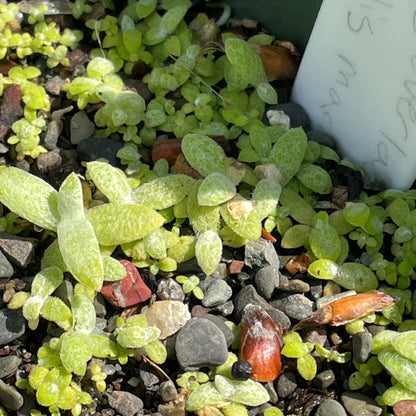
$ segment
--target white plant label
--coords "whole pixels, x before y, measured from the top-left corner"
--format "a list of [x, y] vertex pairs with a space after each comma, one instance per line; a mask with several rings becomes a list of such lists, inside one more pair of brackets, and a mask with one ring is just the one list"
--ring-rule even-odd
[[382, 181], [389, 187], [407, 190], [412, 184], [416, 176], [416, 2], [412, 0], [323, 0], [322, 5], [295, 81], [291, 99], [305, 108], [311, 118], [313, 129], [325, 132], [333, 136], [342, 155], [365, 169], [370, 178]]

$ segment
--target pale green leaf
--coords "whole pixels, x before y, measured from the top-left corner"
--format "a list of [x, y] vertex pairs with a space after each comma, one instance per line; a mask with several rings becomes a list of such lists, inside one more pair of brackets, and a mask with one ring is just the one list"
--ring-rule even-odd
[[273, 86], [267, 82], [264, 81], [259, 83], [256, 87], [256, 91], [261, 100], [268, 104], [277, 104], [278, 100], [277, 92]]
[[137, 3], [136, 7], [136, 11], [139, 18], [142, 19], [146, 17], [150, 14], [155, 10], [157, 4], [157, 0], [139, 0]]
[[203, 180], [199, 187], [197, 199], [198, 199], [198, 204], [204, 206], [215, 206], [227, 201], [233, 197], [236, 193], [236, 189], [234, 183], [225, 175], [221, 173], [217, 172], [212, 172]]
[[304, 246], [308, 243], [310, 234], [312, 229], [309, 225], [300, 224], [296, 224], [287, 230], [283, 235], [281, 243], [282, 247], [287, 249], [296, 248]]
[[315, 192], [321, 194], [329, 194], [332, 190], [332, 181], [330, 176], [326, 170], [317, 165], [310, 163], [303, 163], [299, 168], [296, 174], [296, 178], [305, 186]]
[[104, 281], [115, 281], [123, 279], [126, 275], [126, 270], [122, 264], [117, 260], [110, 256], [103, 256], [102, 259], [103, 259], [104, 277]]
[[125, 348], [138, 348], [142, 347], [151, 342], [158, 339], [161, 332], [159, 328], [150, 326], [148, 327], [138, 326], [127, 326], [117, 329], [116, 339], [119, 344]]
[[372, 353], [377, 354], [384, 349], [391, 347], [393, 340], [400, 334], [396, 331], [390, 330], [385, 330], [378, 333], [374, 336], [373, 342]]
[[39, 316], [42, 307], [44, 303], [45, 299], [43, 298], [39, 295], [35, 295], [28, 298], [23, 306], [23, 316], [29, 321], [37, 320]]
[[63, 281], [63, 274], [61, 269], [55, 266], [51, 266], [42, 270], [36, 274], [32, 282], [31, 291], [32, 295], [39, 295], [43, 299], [45, 299], [54, 292]]
[[72, 325], [72, 315], [71, 311], [67, 305], [60, 299], [56, 297], [49, 297], [45, 302], [42, 307], [40, 312], [43, 318], [56, 323], [59, 326], [65, 330], [69, 330]]
[[315, 359], [314, 358], [311, 354], [307, 354], [302, 356], [297, 359], [297, 369], [301, 376], [306, 380], [312, 380], [315, 376], [317, 372], [317, 364]]
[[392, 340], [392, 345], [396, 351], [406, 358], [415, 362], [416, 362], [416, 351], [415, 347], [416, 343], [416, 330], [410, 330], [400, 334]]
[[192, 412], [207, 406], [224, 405], [230, 402], [218, 391], [213, 382], [209, 382], [202, 384], [198, 385], [191, 393], [188, 398], [186, 402], [186, 410]]
[[[267, 158], [271, 150], [272, 146], [270, 137], [265, 127], [257, 126], [253, 126], [250, 130], [249, 137], [251, 144], [257, 155], [263, 158]], [[245, 149], [243, 147], [242, 151]]]
[[52, 266], [55, 266], [59, 268], [63, 271], [69, 271], [62, 257], [59, 247], [58, 241], [56, 238], [45, 250], [42, 258], [41, 265], [42, 269]]
[[378, 288], [378, 280], [376, 276], [369, 268], [362, 264], [358, 263], [350, 262], [346, 262], [341, 265], [338, 271], [338, 273], [334, 280], [338, 284], [343, 287], [349, 290], [354, 290], [357, 292], [364, 292], [372, 290]]
[[287, 188], [283, 188], [279, 200], [282, 206], [289, 208], [290, 212], [290, 216], [300, 223], [307, 225], [313, 225], [313, 219], [316, 213], [310, 204], [303, 198], [297, 193]]
[[410, 390], [405, 387], [400, 383], [396, 382], [393, 386], [390, 387], [382, 394], [381, 399], [383, 404], [389, 406], [394, 406], [395, 403], [401, 400], [416, 400], [416, 392]]
[[69, 219], [84, 218], [84, 210], [83, 199], [82, 186], [80, 181], [76, 174], [73, 172], [69, 175], [68, 175], [60, 187], [58, 197], [58, 209], [62, 220]]
[[154, 231], [150, 233], [143, 238], [144, 247], [149, 256], [157, 259], [161, 259], [166, 257], [166, 251], [167, 247], [165, 238], [166, 236], [163, 228], [159, 228]]
[[150, 359], [158, 364], [163, 364], [166, 360], [167, 356], [167, 352], [166, 348], [163, 343], [156, 339], [145, 345], [144, 349], [145, 347], [146, 352]]
[[211, 230], [207, 230], [198, 237], [196, 242], [195, 249], [195, 255], [198, 263], [201, 268], [206, 275], [210, 275], [214, 271], [218, 265], [221, 259], [222, 251], [222, 242], [217, 232]]
[[334, 279], [338, 274], [339, 268], [338, 264], [333, 261], [326, 259], [321, 259], [315, 261], [309, 265], [308, 269], [308, 273], [315, 277], [319, 279], [330, 280]]
[[67, 333], [63, 336], [60, 353], [60, 357], [63, 365], [68, 372], [72, 372], [80, 376], [85, 375], [87, 363], [92, 357], [92, 345], [89, 334], [75, 332], [68, 335]]
[[345, 207], [343, 211], [343, 215], [346, 221], [355, 226], [364, 227], [366, 223], [370, 216], [370, 208], [365, 203], [361, 202], [347, 202]]
[[173, 32], [184, 17], [189, 7], [182, 5], [178, 5], [166, 11], [166, 12], [162, 17], [160, 24], [161, 28], [163, 28], [167, 34], [171, 34]]
[[257, 184], [253, 192], [252, 198], [254, 202], [254, 209], [258, 212], [261, 219], [266, 218], [275, 208], [278, 202], [282, 189], [280, 183], [270, 179], [261, 179]]
[[75, 330], [83, 332], [88, 334], [91, 333], [95, 326], [96, 320], [96, 315], [94, 306], [91, 300], [86, 296], [82, 294], [75, 294], [72, 299], [71, 308], [72, 308], [73, 324]]
[[341, 244], [340, 239], [337, 232], [335, 228], [328, 224], [318, 223], [312, 230], [309, 237], [309, 241], [311, 249], [314, 255], [319, 259], [326, 259], [336, 261], [341, 253]]

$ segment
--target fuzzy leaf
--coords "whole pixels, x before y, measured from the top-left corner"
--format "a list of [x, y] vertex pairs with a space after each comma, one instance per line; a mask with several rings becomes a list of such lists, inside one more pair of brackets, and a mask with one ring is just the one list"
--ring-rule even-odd
[[199, 187], [198, 192], [198, 204], [204, 206], [215, 206], [227, 201], [235, 195], [236, 191], [235, 185], [233, 183], [227, 176], [221, 173], [217, 172], [212, 172], [203, 180]]
[[211, 230], [207, 230], [199, 236], [196, 242], [195, 249], [195, 255], [198, 263], [201, 268], [206, 275], [210, 275], [214, 271], [218, 265], [221, 259], [222, 251], [222, 242], [220, 238], [216, 232]]
[[35, 295], [33, 296], [32, 296], [28, 299], [27, 300], [23, 306], [23, 316], [29, 321], [33, 321], [37, 319], [38, 319], [40, 312], [45, 300], [39, 295]]
[[49, 297], [44, 303], [40, 312], [43, 318], [56, 323], [59, 326], [65, 330], [69, 330], [72, 325], [72, 315], [71, 311], [65, 303], [60, 299], [56, 297]]
[[283, 248], [287, 248], [288, 249], [301, 247], [308, 243], [310, 234], [312, 229], [309, 225], [300, 224], [296, 224], [287, 230], [284, 234], [282, 238], [281, 244]]
[[263, 219], [269, 215], [275, 208], [277, 204], [282, 190], [281, 185], [277, 182], [273, 180], [269, 179], [261, 179], [257, 184], [253, 192], [252, 198], [255, 203], [254, 209], [257, 211], [261, 219]]
[[144, 246], [147, 253], [152, 257], [156, 259], [161, 259], [166, 257], [166, 251], [167, 247], [166, 245], [164, 229], [163, 228], [159, 228], [145, 236], [143, 239]]
[[268, 104], [277, 104], [278, 100], [277, 92], [273, 86], [267, 82], [264, 82], [264, 81], [259, 83], [256, 87], [256, 91], [258, 95], [261, 100]]
[[128, 203], [131, 202], [131, 189], [124, 173], [120, 170], [107, 163], [96, 161], [87, 163], [87, 170], [86, 174], [87, 178], [92, 179], [99, 190], [107, 197], [110, 202]]
[[186, 402], [186, 411], [195, 411], [202, 408], [206, 406], [216, 406], [228, 403], [230, 402], [218, 391], [213, 382], [210, 382], [198, 385], [191, 393], [188, 398]]
[[297, 193], [287, 188], [284, 188], [280, 196], [280, 202], [282, 206], [289, 208], [291, 216], [297, 221], [302, 224], [309, 225], [313, 225], [313, 219], [315, 215], [315, 212], [311, 205]]
[[87, 218], [92, 224], [98, 240], [101, 245], [108, 246], [122, 244], [141, 239], [146, 235], [158, 228], [164, 223], [165, 219], [153, 209], [140, 204], [126, 204], [110, 203], [95, 207], [87, 211]]
[[397, 402], [401, 400], [416, 400], [416, 392], [410, 390], [405, 387], [400, 383], [396, 382], [393, 386], [389, 387], [383, 394], [381, 398], [384, 405], [393, 406]]
[[73, 326], [78, 332], [91, 333], [95, 326], [96, 322], [96, 315], [94, 306], [91, 300], [87, 296], [80, 294], [75, 294], [72, 299], [72, 304], [71, 304], [73, 319]]
[[117, 333], [116, 338], [118, 343], [125, 348], [138, 348], [142, 347], [158, 338], [161, 332], [159, 328], [150, 326], [149, 327], [145, 327], [138, 325], [133, 326], [126, 326], [117, 329]]
[[354, 290], [357, 292], [364, 292], [372, 290], [378, 288], [378, 280], [376, 276], [369, 268], [362, 264], [358, 263], [350, 262], [346, 262], [339, 267], [338, 273], [334, 280], [338, 284], [343, 287], [350, 290]]
[[416, 362], [416, 352], [415, 348], [416, 342], [416, 330], [410, 330], [400, 334], [392, 340], [392, 345], [396, 351], [406, 358], [415, 362]]
[[150, 359], [158, 364], [163, 364], [166, 360], [167, 356], [167, 352], [166, 348], [163, 343], [156, 339], [156, 340], [153, 341], [145, 345], [145, 349]]
[[256, 153], [262, 158], [267, 158], [270, 152], [272, 147], [271, 140], [266, 128], [258, 126], [253, 126], [250, 130], [249, 138], [252, 146]]
[[178, 5], [166, 11], [166, 12], [162, 17], [160, 24], [160, 26], [167, 34], [171, 34], [176, 28], [180, 22], [184, 17], [188, 9], [188, 7], [184, 5]]
[[305, 186], [315, 192], [321, 194], [327, 194], [331, 192], [332, 188], [332, 181], [330, 176], [326, 170], [317, 165], [310, 163], [303, 163], [300, 167], [296, 174], [297, 179]]
[[339, 268], [338, 264], [330, 260], [326, 259], [321, 259], [315, 261], [309, 265], [308, 269], [308, 273], [315, 277], [319, 279], [330, 280], [334, 279], [338, 274]]
[[45, 299], [55, 291], [63, 281], [63, 275], [62, 270], [55, 266], [52, 266], [42, 270], [36, 274], [32, 282], [31, 293], [39, 296], [43, 299]]
[[104, 278], [105, 281], [115, 281], [120, 280], [124, 278], [126, 274], [126, 270], [122, 264], [117, 260], [110, 256], [103, 256]]
[[31, 222], [43, 228], [55, 231], [59, 220], [58, 205], [58, 192], [50, 185], [41, 179], [18, 168], [12, 167], [8, 167], [0, 170], [0, 202], [6, 206], [13, 212]]
[[176, 174], [155, 179], [138, 187], [133, 190], [133, 197], [134, 201], [147, 207], [153, 208], [158, 210], [170, 207], [178, 203], [189, 193], [189, 189], [195, 181], [194, 179], [189, 176], [181, 174]]
[[341, 252], [341, 243], [337, 232], [334, 227], [328, 224], [322, 223], [318, 223], [312, 230], [309, 237], [309, 241], [311, 249], [315, 256], [319, 259], [326, 259], [336, 261], [339, 256]]
[[82, 187], [80, 180], [73, 171], [70, 175], [68, 175], [60, 187], [58, 197], [58, 209], [62, 220], [67, 219], [84, 218], [84, 209]]
[[71, 334], [65, 334], [62, 340], [60, 355], [62, 363], [68, 372], [72, 372], [80, 376], [85, 375], [87, 362], [92, 358], [92, 345], [89, 334], [75, 332]]
[[311, 354], [307, 354], [302, 356], [297, 359], [297, 369], [298, 371], [305, 380], [312, 380], [315, 376], [317, 372], [317, 365], [316, 361], [312, 355]]

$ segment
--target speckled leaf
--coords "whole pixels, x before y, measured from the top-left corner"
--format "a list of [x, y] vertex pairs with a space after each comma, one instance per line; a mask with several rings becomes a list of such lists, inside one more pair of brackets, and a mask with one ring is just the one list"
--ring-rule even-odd
[[416, 330], [411, 330], [399, 334], [399, 335], [392, 340], [392, 345], [396, 351], [406, 358], [416, 362], [416, 351], [415, 347], [416, 343]]
[[281, 244], [283, 248], [287, 248], [288, 249], [301, 247], [308, 243], [310, 233], [313, 228], [308, 225], [300, 224], [296, 224], [287, 230], [284, 234], [282, 238]]
[[281, 185], [277, 182], [273, 180], [269, 179], [261, 179], [257, 184], [253, 192], [252, 198], [255, 203], [254, 208], [258, 213], [261, 219], [266, 218], [275, 208], [277, 204], [282, 190]]
[[354, 290], [357, 292], [364, 292], [372, 290], [378, 288], [378, 280], [376, 276], [369, 268], [362, 264], [352, 262], [348, 262], [341, 265], [338, 271], [338, 273], [334, 280], [338, 284], [343, 287], [350, 290]]
[[45, 302], [42, 307], [41, 312], [42, 317], [50, 321], [54, 322], [63, 329], [68, 330], [72, 327], [72, 314], [69, 308], [60, 298], [56, 297], [49, 297]]
[[195, 181], [194, 179], [189, 176], [182, 174], [176, 174], [155, 179], [138, 187], [133, 190], [133, 198], [135, 202], [157, 210], [167, 208], [180, 202], [188, 193], [190, 188]]
[[272, 147], [271, 140], [266, 128], [258, 126], [253, 126], [250, 130], [249, 137], [251, 144], [257, 155], [263, 158], [267, 158], [270, 152]]
[[120, 262], [114, 258], [110, 256], [103, 256], [102, 259], [103, 259], [104, 277], [104, 281], [115, 281], [120, 280], [124, 278], [126, 274], [126, 270], [124, 266]]
[[68, 372], [72, 372], [81, 376], [85, 375], [87, 362], [92, 358], [92, 344], [89, 335], [84, 333], [75, 332], [69, 335], [65, 335], [62, 340], [60, 355], [62, 363]]
[[145, 236], [143, 239], [144, 246], [147, 253], [152, 257], [156, 259], [161, 259], [166, 257], [166, 251], [167, 247], [165, 239], [165, 234], [162, 228], [159, 228]]
[[373, 342], [372, 353], [377, 354], [384, 349], [391, 347], [392, 343], [392, 341], [400, 334], [396, 331], [390, 330], [385, 330], [378, 333], [374, 336]]
[[289, 208], [291, 216], [297, 221], [302, 224], [313, 225], [313, 219], [316, 213], [310, 204], [297, 193], [289, 189], [284, 188], [280, 196], [280, 202], [282, 206]]
[[93, 356], [99, 358], [104, 358], [117, 359], [117, 344], [111, 339], [107, 336], [99, 334], [90, 334], [91, 344], [92, 344]]
[[63, 274], [61, 269], [55, 266], [51, 266], [42, 270], [36, 274], [32, 282], [31, 291], [32, 295], [38, 295], [42, 298], [45, 299], [55, 291], [63, 281]]
[[85, 218], [81, 217], [82, 218], [63, 220], [58, 224], [58, 238], [59, 248], [63, 259], [69, 270], [76, 280], [95, 290], [100, 290], [103, 282], [103, 265], [102, 258], [98, 242], [91, 223]]
[[43, 298], [39, 295], [35, 295], [28, 298], [23, 306], [23, 316], [29, 321], [33, 321], [38, 319], [41, 309], [44, 303], [45, 299]]
[[139, 348], [157, 339], [161, 332], [159, 328], [150, 326], [148, 327], [138, 326], [126, 326], [122, 328], [117, 329], [117, 333], [116, 338], [118, 343], [125, 348]]
[[317, 364], [315, 359], [314, 358], [311, 354], [307, 354], [302, 356], [297, 359], [297, 369], [301, 376], [306, 380], [312, 380], [315, 376], [317, 372]]
[[261, 100], [268, 104], [277, 104], [278, 100], [277, 92], [276, 91], [273, 87], [272, 85], [267, 82], [263, 81], [264, 82], [259, 82], [257, 86], [256, 87], [256, 91], [258, 95]]
[[157, 0], [139, 0], [137, 3], [136, 10], [138, 17], [142, 19], [146, 17], [153, 12], [157, 4]]
[[79, 179], [75, 173], [70, 173], [72, 174], [68, 175], [60, 187], [58, 197], [58, 210], [62, 220], [66, 219], [75, 218], [84, 218], [84, 209], [82, 187], [81, 183]]
[[326, 259], [336, 261], [339, 256], [341, 252], [341, 243], [337, 232], [335, 228], [328, 224], [318, 222], [316, 226], [312, 230], [309, 237], [309, 241], [311, 249], [314, 255], [319, 259]]
[[345, 207], [343, 211], [343, 215], [347, 222], [355, 226], [364, 227], [366, 223], [370, 216], [370, 209], [368, 205], [362, 202], [347, 202]]
[[94, 306], [91, 300], [87, 296], [80, 294], [75, 294], [72, 299], [71, 308], [72, 308], [73, 322], [74, 329], [86, 333], [91, 333], [95, 326], [96, 320], [96, 315]]
[[233, 197], [236, 193], [236, 189], [234, 183], [225, 175], [221, 173], [217, 172], [213, 172], [208, 175], [202, 182], [199, 187], [197, 197], [199, 205], [206, 206], [215, 206], [227, 201]]
[[167, 253], [170, 258], [174, 259], [177, 263], [181, 263], [191, 259], [195, 256], [195, 248], [196, 240], [195, 236], [181, 236], [178, 241], [178, 243], [173, 246], [169, 248]]
[[227, 169], [227, 161], [226, 156], [222, 147], [209, 137], [203, 134], [192, 133], [184, 136], [181, 144], [181, 148], [188, 163], [202, 175], [206, 176], [213, 172], [219, 172], [225, 174]]
[[405, 387], [411, 391], [416, 392], [416, 363], [411, 361], [406, 358], [402, 356], [396, 351], [392, 348], [388, 348], [383, 350], [378, 354], [378, 358], [381, 363], [393, 377], [401, 383]]
[[296, 358], [304, 356], [304, 355], [309, 353], [309, 349], [308, 349], [307, 345], [300, 340], [300, 342], [286, 342], [285, 340], [285, 343], [281, 352], [281, 354], [287, 357], [292, 358]]
[[315, 192], [321, 194], [329, 194], [332, 190], [332, 181], [330, 176], [326, 170], [317, 165], [310, 163], [303, 163], [300, 167], [296, 174], [297, 179], [305, 186]]
[[51, 186], [43, 180], [16, 167], [8, 167], [0, 170], [0, 202], [6, 206], [14, 213], [43, 228], [55, 231], [59, 220], [58, 207], [58, 192]]
[[271, 151], [268, 159], [276, 165], [283, 177], [282, 185], [287, 184], [292, 177], [296, 174], [304, 158], [307, 147], [307, 138], [302, 128], [293, 128], [278, 138]]
[[106, 246], [116, 245], [142, 239], [146, 235], [158, 228], [164, 223], [165, 219], [153, 209], [140, 204], [126, 204], [110, 203], [95, 207], [87, 211], [87, 218], [92, 224], [100, 244]]
[[167, 357], [167, 352], [166, 348], [163, 343], [158, 340], [155, 340], [145, 345], [144, 349], [145, 347], [146, 352], [150, 359], [158, 364], [161, 364], [165, 362]]
[[87, 168], [86, 177], [92, 180], [99, 190], [107, 197], [110, 202], [126, 203], [131, 202], [131, 188], [124, 173], [120, 170], [107, 163], [96, 161], [92, 162], [87, 162]]
[[330, 280], [334, 279], [337, 275], [339, 270], [338, 264], [333, 261], [325, 259], [321, 259], [315, 261], [309, 265], [308, 269], [308, 273], [315, 277], [319, 279]]
[[218, 265], [221, 259], [222, 251], [222, 242], [216, 231], [208, 230], [198, 236], [195, 247], [195, 255], [198, 263], [201, 268], [206, 275], [210, 275], [214, 271]]
[[[401, 400], [416, 400], [416, 392], [410, 390], [405, 387], [400, 383], [397, 382], [386, 390], [381, 397], [382, 403], [388, 406], [393, 406], [397, 402]], [[411, 416], [411, 413], [405, 413], [402, 415]]]
[[42, 270], [47, 267], [54, 266], [58, 267], [63, 271], [69, 271], [62, 257], [59, 247], [58, 241], [56, 238], [46, 249], [42, 258], [41, 265]]
[[387, 206], [386, 210], [388, 214], [391, 218], [394, 223], [400, 227], [405, 224], [407, 218], [410, 212], [409, 206], [404, 200], [400, 198], [396, 198]]
[[191, 393], [186, 401], [186, 410], [192, 412], [207, 406], [219, 405], [229, 403], [229, 401], [218, 391], [213, 382], [210, 382], [198, 385]]
[[188, 9], [188, 7], [184, 5], [178, 5], [166, 11], [166, 12], [162, 17], [160, 24], [161, 28], [165, 30], [167, 34], [171, 34], [176, 28], [185, 15]]

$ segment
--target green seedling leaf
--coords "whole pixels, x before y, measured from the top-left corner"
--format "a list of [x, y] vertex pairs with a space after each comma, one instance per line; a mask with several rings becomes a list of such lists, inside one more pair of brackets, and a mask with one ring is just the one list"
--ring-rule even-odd
[[198, 198], [198, 204], [204, 206], [216, 206], [231, 199], [236, 193], [236, 189], [234, 183], [225, 175], [221, 173], [217, 172], [212, 172], [203, 180], [198, 189], [197, 200]]
[[87, 217], [93, 227], [99, 243], [104, 246], [112, 246], [122, 244], [141, 239], [146, 235], [160, 227], [165, 221], [164, 217], [151, 208], [140, 204], [126, 204], [110, 203], [95, 207], [87, 211]]
[[42, 317], [50, 321], [55, 322], [59, 326], [65, 330], [69, 330], [72, 325], [72, 315], [71, 311], [65, 303], [60, 299], [56, 297], [49, 297], [44, 303], [41, 309], [40, 313]]
[[250, 130], [249, 138], [252, 146], [258, 156], [262, 158], [267, 158], [271, 150], [272, 146], [271, 140], [266, 128], [258, 126], [253, 126]]
[[166, 11], [166, 12], [162, 17], [160, 24], [160, 27], [168, 34], [173, 33], [176, 28], [181, 21], [184, 17], [189, 7], [184, 5], [178, 5]]
[[409, 360], [401, 355], [393, 348], [387, 348], [378, 353], [378, 358], [381, 363], [394, 378], [406, 388], [416, 393], [416, 363]]
[[392, 345], [395, 350], [400, 354], [406, 358], [415, 362], [416, 362], [416, 352], [415, 348], [416, 342], [416, 330], [409, 330], [411, 331], [404, 332], [400, 334], [392, 340]]
[[199, 236], [196, 242], [195, 249], [195, 256], [199, 265], [205, 274], [209, 275], [214, 272], [219, 263], [221, 259], [222, 251], [222, 241], [217, 232], [211, 230], [207, 230]]
[[408, 389], [398, 382], [397, 382], [385, 391], [381, 397], [383, 404], [389, 406], [393, 406], [397, 402], [401, 400], [416, 400], [416, 393]]
[[258, 95], [261, 100], [268, 104], [277, 104], [278, 100], [277, 92], [276, 91], [270, 83], [264, 81], [259, 83], [256, 87], [256, 91]]
[[136, 203], [141, 204], [147, 207], [153, 208], [158, 210], [167, 208], [180, 202], [188, 193], [195, 180], [189, 176], [182, 174], [176, 174], [155, 179], [138, 187], [133, 190], [133, 198]]
[[159, 328], [150, 326], [149, 327], [145, 327], [141, 325], [133, 325], [131, 326], [125, 326], [117, 329], [116, 336], [117, 341], [122, 347], [127, 348], [139, 348], [144, 346], [155, 340], [157, 340], [161, 332]]
[[254, 209], [258, 212], [259, 216], [262, 220], [268, 216], [275, 208], [277, 204], [282, 190], [281, 185], [277, 182], [273, 180], [269, 179], [261, 179], [257, 184], [253, 192], [252, 198], [254, 202]]
[[[53, 348], [47, 344], [40, 347], [37, 354], [38, 360], [38, 364], [41, 366], [50, 368], [62, 366], [62, 363], [60, 359], [58, 349]], [[59, 343], [59, 349], [60, 347], [60, 340], [55, 338]]]
[[296, 174], [297, 179], [305, 186], [315, 192], [321, 194], [329, 194], [332, 190], [332, 181], [330, 176], [326, 170], [317, 165], [310, 163], [303, 163], [300, 167]]
[[314, 255], [319, 259], [326, 259], [336, 261], [341, 253], [341, 244], [340, 239], [337, 232], [335, 228], [328, 224], [318, 222], [316, 226], [312, 230], [309, 237], [309, 241], [311, 249]]
[[53, 266], [57, 267], [63, 271], [69, 271], [62, 257], [59, 247], [58, 240], [56, 239], [45, 249], [41, 264], [42, 269]]
[[96, 322], [96, 315], [94, 306], [91, 300], [87, 296], [80, 294], [75, 294], [72, 299], [71, 308], [72, 308], [73, 324], [74, 329], [78, 332], [83, 332], [87, 334], [91, 333], [95, 326]]
[[309, 265], [308, 269], [308, 273], [314, 277], [320, 279], [329, 280], [333, 280], [338, 275], [340, 267], [338, 264], [333, 261], [325, 259], [321, 259], [315, 261]]
[[209, 382], [207, 383], [201, 384], [194, 388], [194, 389], [189, 396], [186, 402], [186, 410], [191, 412], [202, 408], [206, 406], [222, 406], [230, 402], [218, 391], [213, 382]]
[[110, 256], [103, 256], [102, 259], [103, 259], [104, 277], [104, 281], [116, 281], [120, 280], [124, 278], [126, 274], [126, 270], [122, 264], [117, 260]]
[[304, 158], [307, 147], [307, 138], [302, 128], [293, 128], [278, 138], [271, 151], [269, 157], [269, 161], [275, 164], [283, 176], [282, 186], [288, 183], [298, 170]]
[[90, 334], [90, 336], [92, 347], [92, 353], [94, 357], [101, 358], [116, 359], [118, 354], [117, 345], [115, 342], [108, 337], [104, 335], [96, 334]]
[[[181, 263], [191, 259], [195, 256], [195, 252], [196, 236], [180, 236], [178, 242], [178, 243], [168, 249], [167, 254], [170, 258], [174, 259], [177, 263]], [[218, 218], [219, 216], [219, 209], [218, 211]]]
[[61, 185], [59, 190], [58, 199], [58, 209], [62, 220], [67, 219], [73, 219], [84, 218], [84, 209], [82, 187], [80, 180], [73, 171], [64, 181]]
[[361, 202], [347, 202], [343, 212], [344, 217], [346, 221], [355, 226], [364, 227], [370, 216], [370, 208], [365, 203]]
[[289, 208], [290, 216], [300, 223], [303, 224], [312, 226], [314, 221], [313, 220], [316, 213], [310, 204], [303, 198], [297, 193], [285, 187], [282, 191], [279, 199], [282, 206]]
[[25, 303], [23, 307], [23, 316], [29, 321], [34, 321], [38, 319], [41, 309], [44, 303], [45, 299], [43, 298], [39, 295], [34, 295], [29, 298]]
[[58, 224], [58, 238], [59, 248], [63, 259], [69, 270], [76, 280], [95, 290], [100, 290], [103, 282], [103, 263], [98, 241], [91, 223], [84, 217], [79, 218], [63, 220]]
[[399, 227], [405, 224], [407, 218], [410, 212], [409, 206], [404, 200], [400, 198], [396, 198], [388, 205], [386, 209], [387, 213], [391, 218], [394, 223]]
[[32, 295], [37, 295], [44, 299], [45, 299], [54, 292], [63, 281], [63, 275], [62, 270], [55, 266], [51, 266], [43, 270], [36, 274], [33, 280], [31, 290]]
[[213, 172], [217, 172], [226, 174], [227, 166], [227, 159], [224, 151], [221, 146], [216, 143], [213, 139], [203, 134], [192, 133], [184, 136], [181, 144], [181, 148], [188, 163], [202, 175], [206, 176]]
[[337, 276], [335, 277], [334, 281], [341, 286], [349, 290], [354, 290], [357, 292], [364, 292], [376, 289], [378, 286], [378, 280], [376, 276], [369, 268], [362, 264], [352, 262], [348, 262], [343, 264], [339, 267]]
[[147, 253], [152, 257], [156, 259], [161, 259], [166, 257], [166, 250], [167, 248], [164, 230], [163, 228], [159, 228], [147, 235], [143, 239], [144, 247]]
[[8, 167], [0, 170], [0, 202], [6, 206], [13, 212], [40, 227], [50, 230], [55, 231], [59, 220], [58, 205], [58, 192], [46, 182], [39, 178], [18, 168], [12, 167]]
[[75, 332], [71, 334], [65, 334], [63, 335], [60, 353], [60, 357], [63, 365], [68, 372], [72, 372], [80, 376], [84, 375], [86, 371], [87, 363], [92, 357], [92, 343], [89, 335], [85, 333]]
[[146, 352], [150, 359], [158, 364], [162, 364], [166, 361], [167, 355], [167, 351], [165, 346], [159, 340], [155, 340], [145, 345], [144, 349], [145, 347]]
[[306, 380], [312, 380], [315, 376], [317, 372], [317, 365], [316, 361], [313, 356], [309, 353], [307, 354], [302, 356], [297, 359], [297, 369], [300, 375]]
[[296, 224], [285, 232], [282, 238], [281, 244], [283, 248], [296, 248], [304, 246], [308, 243], [310, 234], [312, 229], [309, 225], [300, 224]]
[[343, 211], [342, 210], [338, 210], [331, 213], [328, 218], [328, 223], [335, 228], [338, 234], [339, 235], [343, 235], [347, 234], [356, 228], [346, 220], [343, 215]]
[[155, 9], [157, 4], [157, 0], [139, 0], [136, 6], [136, 10], [137, 14], [140, 19], [143, 19], [152, 13]]
[[309, 353], [309, 349], [308, 349], [307, 345], [300, 340], [300, 342], [290, 341], [289, 342], [285, 340], [285, 343], [281, 353], [283, 355], [290, 358], [296, 358], [304, 356], [304, 355]]
[[123, 172], [107, 163], [96, 161], [92, 162], [87, 162], [87, 168], [86, 177], [92, 180], [99, 190], [107, 197], [110, 202], [127, 203], [131, 202], [131, 189], [126, 177]]

